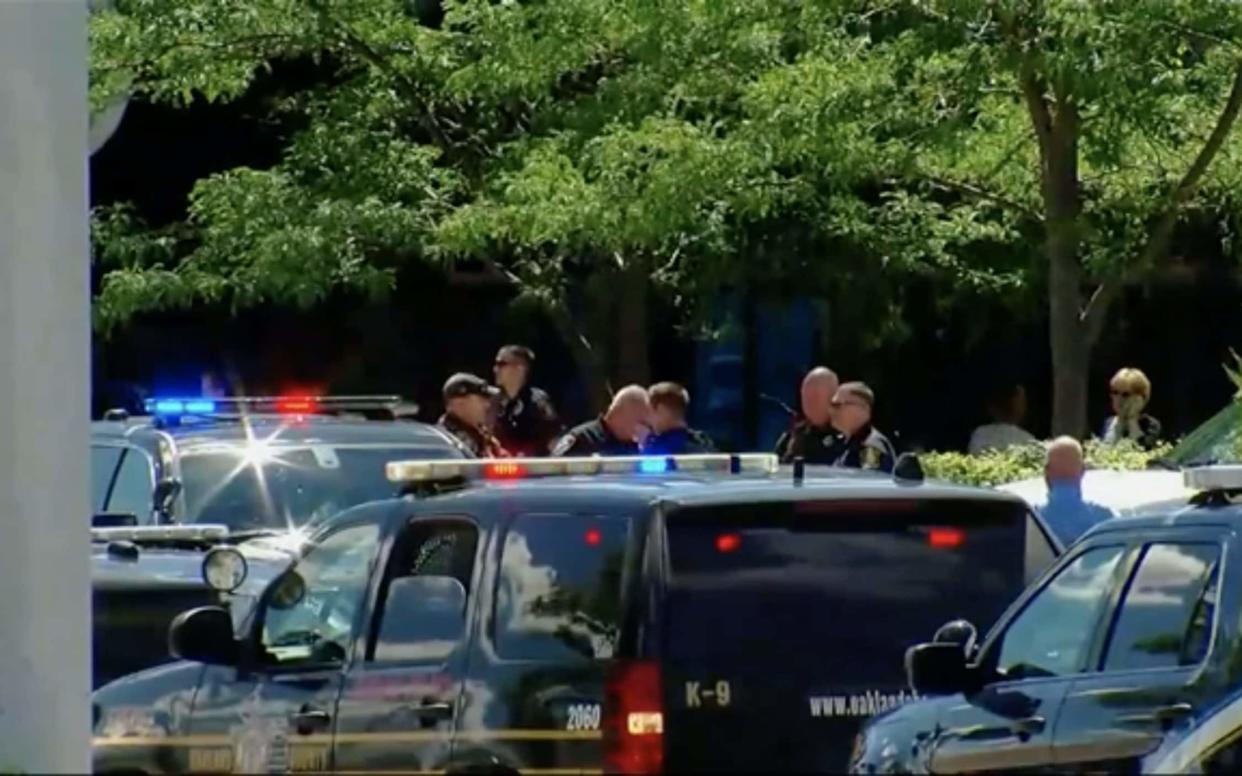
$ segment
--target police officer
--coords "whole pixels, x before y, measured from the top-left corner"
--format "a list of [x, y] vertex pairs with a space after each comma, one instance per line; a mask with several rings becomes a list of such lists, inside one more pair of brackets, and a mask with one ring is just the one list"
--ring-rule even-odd
[[641, 447], [643, 454], [664, 455], [706, 453], [715, 451], [715, 446], [707, 435], [686, 425], [686, 417], [689, 401], [688, 391], [682, 386], [673, 382], [660, 382], [650, 387], [648, 391], [651, 408], [651, 432], [643, 441]]
[[651, 409], [648, 393], [642, 386], [629, 385], [617, 392], [606, 412], [596, 419], [573, 428], [559, 440], [553, 450], [553, 456], [578, 456], [601, 455], [614, 456], [635, 455], [639, 453], [639, 438], [649, 429]]
[[834, 426], [841, 432], [842, 437], [832, 450], [834, 457], [833, 464], [837, 466], [892, 472], [896, 452], [887, 437], [872, 426], [872, 412], [874, 404], [874, 394], [866, 384], [861, 382], [846, 382], [839, 387], [832, 401]]
[[775, 451], [782, 463], [789, 463], [800, 456], [806, 463], [821, 464], [832, 464], [835, 459], [832, 450], [839, 440], [839, 435], [832, 422], [833, 410], [832, 402], [840, 384], [836, 373], [826, 367], [820, 366], [807, 373], [802, 382], [800, 395], [803, 418], [777, 440]]
[[506, 345], [499, 349], [493, 366], [495, 381], [500, 390], [494, 401], [495, 433], [501, 444], [515, 456], [545, 456], [563, 429], [550, 399], [544, 391], [529, 384], [530, 373], [535, 359], [533, 351], [523, 345]]
[[443, 387], [445, 410], [437, 424], [458, 440], [465, 449], [476, 457], [508, 457], [508, 453], [486, 427], [492, 400], [498, 390], [477, 376], [467, 373], [456, 373], [447, 380]]

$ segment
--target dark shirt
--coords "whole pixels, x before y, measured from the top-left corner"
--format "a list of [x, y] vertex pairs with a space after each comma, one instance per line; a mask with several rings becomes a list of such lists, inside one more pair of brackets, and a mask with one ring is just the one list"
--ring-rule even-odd
[[832, 450], [840, 438], [840, 434], [831, 426], [817, 427], [803, 420], [781, 436], [777, 442], [775, 451], [781, 463], [790, 463], [796, 458], [801, 457], [807, 464], [832, 464], [835, 460]]
[[886, 436], [868, 424], [849, 438], [842, 438], [833, 448], [834, 459], [831, 463], [836, 466], [881, 471], [891, 473], [893, 469], [896, 455], [893, 446]]
[[1162, 431], [1161, 425], [1157, 419], [1147, 414], [1142, 414], [1136, 419], [1137, 433], [1125, 423], [1121, 422], [1117, 416], [1110, 416], [1106, 421], [1103, 434], [1103, 442], [1111, 445], [1127, 439], [1132, 441], [1142, 448], [1149, 450], [1158, 445]]
[[502, 446], [511, 453], [518, 456], [546, 456], [563, 429], [551, 401], [545, 391], [525, 385], [512, 399], [502, 392], [495, 399], [495, 434]]
[[615, 436], [608, 427], [601, 417], [582, 424], [570, 430], [558, 441], [552, 452], [552, 456], [586, 456], [595, 455], [616, 456], [637, 455], [639, 451], [638, 445], [632, 441], [622, 440]]
[[467, 452], [478, 458], [508, 457], [509, 454], [496, 438], [476, 427], [461, 420], [455, 416], [446, 413], [442, 415], [437, 424], [455, 438]]
[[646, 438], [641, 448], [643, 454], [659, 455], [698, 454], [714, 452], [716, 449], [710, 438], [702, 432], [688, 427], [680, 427], [658, 434], [653, 433]]

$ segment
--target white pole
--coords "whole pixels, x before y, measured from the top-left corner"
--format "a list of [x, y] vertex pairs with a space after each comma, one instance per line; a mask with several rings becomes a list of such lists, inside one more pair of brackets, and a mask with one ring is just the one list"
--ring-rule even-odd
[[88, 384], [89, 312], [86, 167], [87, 122], [87, 5], [81, 0], [0, 0], [0, 771], [88, 773], [90, 766], [90, 648], [88, 446]]

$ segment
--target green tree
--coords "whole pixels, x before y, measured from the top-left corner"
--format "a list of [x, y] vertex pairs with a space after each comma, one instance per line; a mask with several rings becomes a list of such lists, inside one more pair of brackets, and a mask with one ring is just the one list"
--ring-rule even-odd
[[[554, 2], [443, 0], [443, 18], [403, 0], [127, 0], [92, 20], [92, 99], [100, 104], [120, 87], [164, 103], [235, 99], [274, 61], [307, 57], [322, 62], [324, 82], [272, 105], [272, 116], [291, 128], [286, 153], [272, 170], [230, 170], [197, 183], [186, 224], [146, 231], [124, 208], [97, 214], [97, 253], [110, 264], [96, 311], [104, 327], [149, 308], [221, 300], [241, 305], [270, 298], [312, 304], [337, 285], [386, 288], [396, 262], [484, 259], [549, 307], [583, 364], [600, 363], [599, 341], [611, 339], [620, 379], [644, 379], [646, 294], [655, 288], [692, 311], [724, 287], [772, 288], [884, 309], [900, 300], [903, 277], [934, 277], [951, 300], [1001, 294], [1025, 305], [1046, 291], [1054, 359], [1054, 432], [1083, 432], [1089, 355], [1122, 288], [1152, 272], [1166, 256], [1180, 221], [1191, 213], [1229, 227], [1242, 173], [1231, 131], [1242, 101], [1239, 49], [1242, 9], [1227, 0], [885, 0], [561, 0]], [[894, 332], [896, 316], [874, 315], [872, 334]]]

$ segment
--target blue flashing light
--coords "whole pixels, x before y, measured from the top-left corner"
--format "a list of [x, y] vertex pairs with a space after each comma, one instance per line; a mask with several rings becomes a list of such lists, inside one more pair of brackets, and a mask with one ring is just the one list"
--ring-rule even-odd
[[178, 416], [184, 414], [210, 414], [216, 412], [218, 403], [209, 399], [186, 399], [160, 398], [146, 401], [146, 409], [155, 415], [168, 416]]
[[664, 458], [647, 458], [639, 461], [639, 472], [647, 474], [653, 474], [664, 473], [669, 470], [668, 460]]
[[191, 414], [210, 414], [216, 412], [216, 402], [209, 400], [203, 400], [187, 400], [184, 404], [185, 412]]
[[185, 410], [185, 404], [182, 400], [168, 399], [163, 399], [154, 401], [154, 413], [164, 415], [174, 415], [183, 413]]

